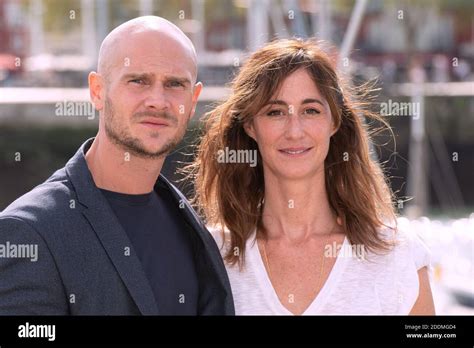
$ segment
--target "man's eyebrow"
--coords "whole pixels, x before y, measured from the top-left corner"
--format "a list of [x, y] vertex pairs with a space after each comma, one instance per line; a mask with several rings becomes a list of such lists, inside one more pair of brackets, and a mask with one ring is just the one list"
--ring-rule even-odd
[[151, 79], [152, 77], [152, 75], [147, 73], [127, 73], [120, 79], [124, 80], [141, 79]]
[[[151, 80], [154, 78], [153, 74], [147, 73], [126, 73], [122, 78], [122, 80], [129, 80], [138, 79]], [[172, 76], [165, 76], [164, 80], [168, 82], [172, 81], [173, 82], [177, 82], [181, 83], [185, 85], [190, 85], [191, 83], [190, 79], [186, 77]]]
[[[303, 100], [301, 104], [316, 103], [320, 104], [320, 105], [324, 106], [324, 103], [320, 100], [316, 98], [307, 98]], [[280, 100], [271, 100], [266, 104], [269, 105], [281, 105], [285, 106], [289, 105], [284, 101]]]
[[186, 77], [171, 76], [167, 76], [166, 78], [165, 76], [165, 80], [169, 82], [169, 81], [178, 82], [187, 85], [187, 84], [191, 84], [191, 81]]

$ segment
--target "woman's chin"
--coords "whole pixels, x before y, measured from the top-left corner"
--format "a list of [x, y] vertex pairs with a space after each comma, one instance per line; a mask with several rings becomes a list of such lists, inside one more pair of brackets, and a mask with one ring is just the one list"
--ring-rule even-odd
[[317, 174], [317, 170], [313, 169], [304, 168], [300, 169], [295, 169], [293, 168], [290, 170], [287, 169], [278, 173], [276, 173], [276, 177], [280, 180], [298, 181], [305, 180], [312, 180]]

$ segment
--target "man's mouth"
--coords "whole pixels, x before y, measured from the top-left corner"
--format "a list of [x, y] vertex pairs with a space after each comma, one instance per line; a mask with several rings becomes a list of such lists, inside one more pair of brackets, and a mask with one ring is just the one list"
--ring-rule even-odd
[[152, 128], [161, 128], [169, 126], [169, 124], [164, 120], [156, 118], [146, 118], [139, 123], [142, 124], [145, 126]]

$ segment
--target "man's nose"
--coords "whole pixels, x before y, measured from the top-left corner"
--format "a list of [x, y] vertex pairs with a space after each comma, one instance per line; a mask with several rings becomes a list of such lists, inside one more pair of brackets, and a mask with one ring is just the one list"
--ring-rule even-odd
[[145, 99], [145, 108], [152, 108], [158, 110], [167, 110], [170, 106], [164, 86], [160, 83], [158, 83], [153, 85], [147, 92], [148, 93]]

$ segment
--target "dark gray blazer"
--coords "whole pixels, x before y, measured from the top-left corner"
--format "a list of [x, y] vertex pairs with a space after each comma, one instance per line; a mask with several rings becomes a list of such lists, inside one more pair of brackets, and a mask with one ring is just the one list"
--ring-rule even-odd
[[[88, 139], [64, 167], [56, 172], [45, 182], [16, 200], [0, 214], [0, 249], [3, 243], [3, 255], [0, 259], [0, 315], [140, 315], [158, 315], [160, 312], [145, 273], [126, 233], [121, 226], [103, 195], [95, 185], [84, 156], [94, 139]], [[203, 315], [234, 315], [234, 307], [230, 285], [221, 256], [214, 240], [181, 193], [161, 175], [156, 184], [169, 189], [177, 204], [184, 204], [185, 209], [180, 209], [194, 245], [199, 283], [198, 314]], [[12, 248], [7, 255], [5, 248], [13, 245], [37, 245], [37, 260], [23, 257], [12, 257]]]

